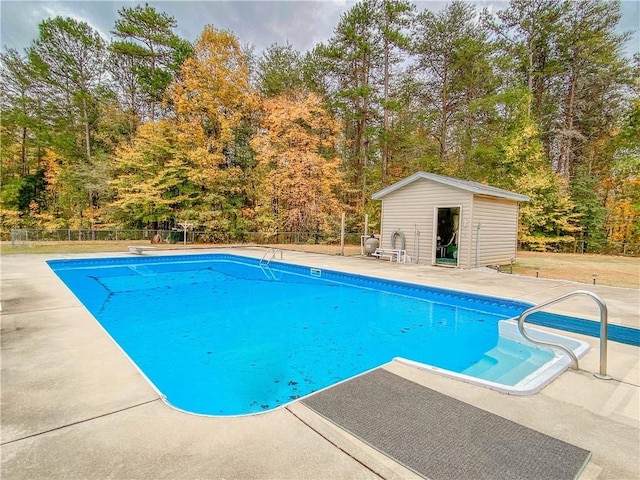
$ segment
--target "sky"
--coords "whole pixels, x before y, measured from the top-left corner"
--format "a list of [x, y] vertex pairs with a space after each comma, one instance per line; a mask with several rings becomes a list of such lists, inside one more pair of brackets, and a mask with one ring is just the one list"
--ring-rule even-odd
[[[146, 0], [159, 12], [164, 12], [174, 17], [178, 24], [176, 34], [193, 42], [201, 33], [205, 25], [232, 31], [243, 44], [253, 45], [258, 53], [273, 43], [282, 45], [289, 43], [296, 49], [302, 52], [310, 50], [317, 44], [329, 39], [342, 14], [349, 10], [355, 2], [349, 0], [281, 1], [254, 0], [250, 1], [238, 0], [231, 1], [215, 0]], [[125, 6], [132, 7], [145, 1], [106, 1], [94, 0], [56, 1], [46, 0], [28, 1], [0, 0], [0, 46], [3, 52], [12, 47], [22, 53], [38, 35], [38, 24], [46, 18], [58, 16], [69, 17], [87, 22], [107, 40], [111, 39], [110, 32], [118, 15], [118, 10]], [[640, 51], [640, 2], [636, 0], [624, 0], [622, 4], [623, 17], [619, 27], [621, 31], [635, 30], [635, 34], [627, 44], [626, 54], [630, 56]], [[426, 8], [436, 11], [442, 9], [447, 2], [439, 0], [414, 1], [420, 11]], [[508, 1], [474, 0], [478, 7], [488, 7], [494, 11], [508, 6]]]

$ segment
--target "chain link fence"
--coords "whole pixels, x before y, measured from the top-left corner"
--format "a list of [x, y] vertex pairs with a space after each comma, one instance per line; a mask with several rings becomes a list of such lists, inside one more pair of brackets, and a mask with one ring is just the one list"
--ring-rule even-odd
[[[340, 243], [340, 234], [328, 234], [317, 232], [276, 232], [272, 233], [258, 232], [247, 232], [231, 236], [220, 233], [189, 230], [158, 230], [146, 229], [142, 230], [120, 229], [57, 229], [53, 230], [37, 229], [11, 229], [11, 245], [15, 246], [45, 242], [85, 242], [134, 241], [151, 243], [157, 233], [160, 237], [161, 243], [172, 244], [220, 244], [241, 243], [264, 244], [333, 244]], [[345, 243], [355, 245], [360, 244], [361, 232], [355, 233], [345, 233]]]
[[564, 241], [560, 242], [547, 242], [543, 243], [527, 242], [519, 242], [518, 246], [519, 250], [534, 251], [542, 251], [558, 253], [597, 254], [612, 255], [634, 257], [640, 257], [640, 243], [624, 242], [605, 242], [596, 244], [577, 240], [569, 242]]
[[[220, 232], [210, 232], [178, 229], [168, 230], [145, 229], [141, 230], [125, 229], [59, 229], [55, 230], [37, 229], [11, 229], [11, 246], [16, 246], [41, 242], [86, 242], [131, 241], [151, 243], [155, 235], [159, 233], [162, 243], [171, 244], [224, 244], [241, 243], [265, 245], [274, 244], [294, 245], [309, 244], [319, 244], [334, 245], [340, 243], [340, 233], [302, 232], [251, 232], [237, 233], [233, 236]], [[590, 253], [636, 257], [640, 257], [640, 243], [622, 242], [608, 242], [596, 245], [581, 241], [565, 242], [539, 244], [519, 242], [519, 250], [544, 251], [562, 253]], [[362, 232], [346, 232], [344, 242], [348, 245], [360, 245]]]

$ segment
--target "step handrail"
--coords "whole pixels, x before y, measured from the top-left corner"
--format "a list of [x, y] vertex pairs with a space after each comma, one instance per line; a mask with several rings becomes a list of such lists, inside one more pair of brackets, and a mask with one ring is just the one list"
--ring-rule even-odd
[[[274, 280], [278, 280], [275, 274], [270, 267], [270, 263], [278, 252], [280, 252], [280, 258], [282, 261], [283, 255], [282, 250], [271, 247], [272, 248], [268, 248], [259, 262], [259, 266], [267, 278]], [[269, 258], [266, 261], [266, 257], [270, 254]]]
[[[280, 253], [280, 258], [282, 261], [283, 255], [283, 253], [281, 249], [270, 247], [265, 252], [259, 263], [260, 266], [262, 266], [264, 261], [267, 267], [270, 263], [278, 252]], [[272, 254], [271, 255], [267, 261], [265, 262], [266, 257], [270, 254]]]
[[571, 358], [572, 364], [572, 368], [578, 370], [578, 359], [572, 350], [563, 345], [541, 340], [534, 339], [527, 334], [524, 328], [524, 322], [529, 315], [546, 307], [576, 296], [587, 296], [593, 299], [599, 307], [600, 313], [600, 365], [599, 372], [595, 376], [602, 379], [612, 379], [606, 372], [607, 368], [607, 361], [608, 313], [606, 303], [598, 296], [590, 291], [582, 290], [578, 290], [560, 296], [530, 308], [523, 312], [518, 319], [518, 328], [522, 336], [534, 344], [545, 345], [554, 348], [558, 348], [564, 351]]

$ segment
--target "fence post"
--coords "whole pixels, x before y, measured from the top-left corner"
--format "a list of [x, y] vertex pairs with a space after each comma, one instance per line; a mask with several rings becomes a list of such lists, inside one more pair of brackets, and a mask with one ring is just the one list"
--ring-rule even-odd
[[344, 257], [344, 250], [345, 230], [345, 212], [342, 213], [341, 222], [341, 242], [340, 255]]

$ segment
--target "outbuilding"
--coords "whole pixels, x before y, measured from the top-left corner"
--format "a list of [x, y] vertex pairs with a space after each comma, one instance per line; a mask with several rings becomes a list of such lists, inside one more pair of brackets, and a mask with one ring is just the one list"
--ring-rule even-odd
[[493, 265], [503, 265], [515, 260], [517, 249], [518, 213], [519, 202], [530, 201], [527, 196], [475, 182], [429, 173], [419, 172], [373, 194], [373, 199], [382, 201], [380, 249], [405, 251], [406, 255], [400, 257], [416, 263], [471, 268]]

